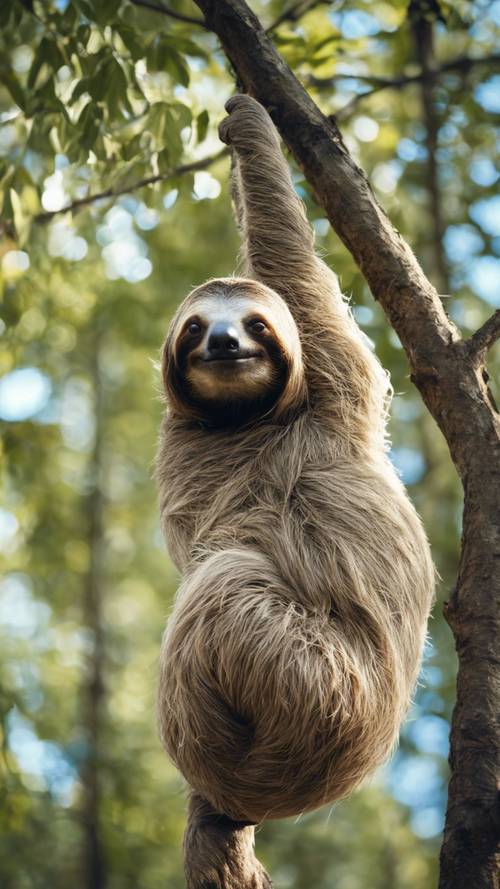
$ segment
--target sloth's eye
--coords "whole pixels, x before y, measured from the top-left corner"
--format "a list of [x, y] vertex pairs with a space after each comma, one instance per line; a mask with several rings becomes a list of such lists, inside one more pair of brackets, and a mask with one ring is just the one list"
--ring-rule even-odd
[[266, 326], [264, 322], [260, 320], [256, 320], [252, 322], [251, 323], [251, 328], [253, 332], [258, 333], [262, 333], [266, 330]]
[[201, 326], [199, 323], [195, 322], [191, 322], [188, 326], [188, 330], [189, 334], [194, 335], [199, 334], [201, 331]]

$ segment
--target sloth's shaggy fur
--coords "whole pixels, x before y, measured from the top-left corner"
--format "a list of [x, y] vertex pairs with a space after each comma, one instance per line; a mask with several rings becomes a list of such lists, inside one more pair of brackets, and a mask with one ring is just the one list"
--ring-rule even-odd
[[433, 571], [428, 544], [419, 520], [387, 456], [385, 430], [389, 390], [387, 377], [359, 331], [341, 294], [336, 277], [314, 253], [313, 236], [296, 194], [272, 122], [262, 107], [249, 97], [234, 97], [221, 136], [234, 147], [246, 278], [209, 283], [209, 288], [241, 287], [274, 305], [278, 340], [284, 299], [297, 329], [291, 375], [274, 407], [263, 416], [234, 428], [213, 428], [197, 419], [183, 399], [182, 381], [172, 377], [178, 316], [164, 348], [164, 375], [169, 406], [162, 427], [157, 464], [161, 516], [170, 552], [183, 577], [162, 646], [158, 717], [165, 747], [191, 786], [219, 811], [234, 819], [254, 822], [296, 814], [347, 795], [386, 758], [394, 745], [416, 681], [433, 590]]

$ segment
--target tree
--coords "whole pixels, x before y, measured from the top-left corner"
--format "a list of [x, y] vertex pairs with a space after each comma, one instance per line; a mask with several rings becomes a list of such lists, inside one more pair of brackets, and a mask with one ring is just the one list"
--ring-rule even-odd
[[[365, 177], [350, 158], [335, 123], [323, 117], [290, 71], [284, 68], [273, 45], [245, 3], [234, 0], [216, 3], [196, 0], [211, 27], [216, 31], [245, 89], [268, 106], [279, 129], [327, 213], [331, 223], [353, 255], [405, 348], [415, 384], [445, 437], [465, 492], [463, 544], [457, 583], [445, 612], [455, 635], [459, 657], [457, 700], [451, 733], [451, 777], [447, 818], [441, 857], [441, 887], [495, 886], [500, 865], [497, 815], [497, 779], [500, 756], [499, 696], [498, 675], [492, 667], [498, 642], [500, 579], [498, 569], [500, 530], [498, 525], [500, 436], [500, 421], [485, 375], [486, 352], [500, 335], [500, 309], [466, 343], [446, 315], [438, 294], [422, 272], [414, 256], [375, 201]], [[481, 798], [477, 800], [477, 783], [481, 788]]]
[[[457, 702], [452, 727], [451, 778], [447, 821], [441, 857], [441, 886], [494, 887], [498, 871], [497, 787], [500, 745], [498, 676], [495, 665], [498, 654], [498, 474], [498, 416], [487, 382], [485, 359], [500, 330], [498, 311], [465, 341], [443, 310], [444, 305], [402, 238], [393, 228], [375, 199], [363, 173], [351, 158], [334, 119], [323, 115], [281, 59], [273, 45], [272, 35], [294, 65], [300, 67], [303, 57], [302, 35], [279, 31], [321, 4], [306, 1], [283, 8], [265, 32], [242, 0], [197, 3], [204, 19], [146, 0], [135, 0], [134, 4], [80, 2], [43, 12], [36, 6], [10, 4], [3, 13], [9, 27], [19, 27], [30, 40], [35, 33], [37, 49], [24, 85], [14, 71], [5, 72], [4, 82], [18, 108], [19, 126], [30, 130], [28, 146], [48, 165], [56, 151], [76, 166], [74, 184], [78, 184], [78, 170], [91, 153], [95, 189], [66, 201], [46, 200], [43, 210], [37, 209], [37, 181], [18, 159], [8, 165], [3, 177], [6, 199], [7, 233], [26, 240], [32, 220], [45, 221], [68, 206], [74, 210], [155, 182], [174, 181], [214, 161], [214, 154], [183, 164], [181, 130], [192, 123], [188, 107], [174, 98], [169, 102], [155, 101], [154, 88], [139, 82], [137, 64], [145, 57], [149, 71], [166, 71], [184, 88], [189, 75], [186, 57], [207, 57], [207, 44], [192, 38], [199, 31], [207, 42], [215, 32], [236, 73], [239, 85], [265, 103], [335, 230], [353, 256], [404, 347], [414, 381], [445, 438], [465, 491], [462, 550], [457, 581], [445, 611], [455, 637], [459, 659]], [[467, 73], [480, 64], [498, 65], [498, 57], [457, 56], [436, 67], [430, 39], [441, 11], [435, 4], [410, 4], [413, 38], [420, 66], [418, 72], [394, 78], [366, 77], [372, 93], [401, 88], [403, 81], [421, 84], [427, 139], [428, 183], [435, 226], [431, 243], [435, 280], [445, 284], [446, 270], [441, 258], [443, 231], [437, 164], [436, 84], [445, 72]], [[241, 834], [226, 824], [216, 844], [241, 846]], [[63, 102], [65, 68], [78, 74], [71, 79], [70, 111]], [[323, 77], [309, 73], [311, 88], [331, 87], [337, 75]], [[318, 41], [311, 58], [327, 49], [330, 57], [336, 41], [328, 34], [325, 43]], [[203, 140], [208, 120], [204, 109], [196, 117], [198, 136]], [[184, 30], [174, 37], [157, 23], [165, 20]], [[41, 38], [37, 15], [43, 18], [45, 33]], [[234, 866], [242, 867], [239, 851]]]

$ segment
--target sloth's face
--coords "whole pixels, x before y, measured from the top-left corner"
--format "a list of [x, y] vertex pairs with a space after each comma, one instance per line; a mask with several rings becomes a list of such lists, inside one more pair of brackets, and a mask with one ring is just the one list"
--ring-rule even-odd
[[243, 279], [220, 279], [198, 288], [185, 300], [173, 323], [164, 352], [164, 377], [167, 393], [183, 411], [218, 426], [238, 424], [269, 412], [280, 401], [292, 377], [297, 376], [299, 366], [302, 379], [300, 344], [296, 327], [286, 306], [279, 296], [261, 284]]
[[223, 297], [214, 295], [203, 297], [192, 307], [194, 311], [186, 319], [177, 341], [178, 355], [185, 380], [193, 396], [207, 401], [258, 398], [282, 382], [284, 363], [279, 342], [274, 332], [267, 308], [244, 296]]

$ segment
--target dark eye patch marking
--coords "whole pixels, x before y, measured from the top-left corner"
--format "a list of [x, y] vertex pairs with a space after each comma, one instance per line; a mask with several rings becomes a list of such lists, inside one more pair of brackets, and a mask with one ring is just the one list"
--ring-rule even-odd
[[197, 336], [203, 332], [204, 326], [202, 321], [197, 315], [188, 319], [185, 323], [182, 335], [183, 337], [187, 334], [190, 336]]
[[246, 320], [245, 325], [251, 334], [261, 335], [269, 331], [269, 328], [267, 323], [262, 317], [258, 316], [253, 316]]

